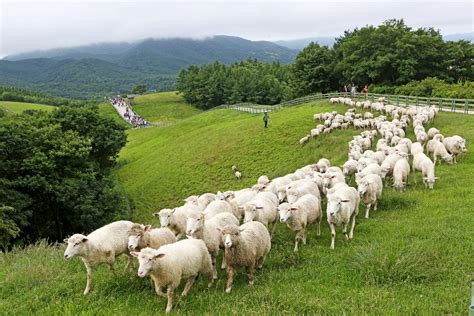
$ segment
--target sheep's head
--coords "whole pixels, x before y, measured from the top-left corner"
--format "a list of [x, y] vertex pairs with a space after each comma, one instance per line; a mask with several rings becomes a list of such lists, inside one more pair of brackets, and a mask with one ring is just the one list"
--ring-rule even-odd
[[68, 260], [75, 256], [80, 256], [84, 254], [85, 248], [86, 247], [87, 247], [86, 243], [88, 242], [88, 238], [84, 235], [80, 234], [75, 234], [70, 237], [63, 240], [65, 241], [63, 242], [67, 243], [67, 247], [64, 253], [64, 260]]
[[199, 212], [199, 213], [190, 215], [187, 220], [186, 234], [188, 237], [192, 237], [196, 232], [202, 229], [203, 229], [204, 223], [204, 217], [205, 217], [203, 213]]
[[343, 203], [346, 203], [350, 201], [344, 199], [344, 200], [339, 197], [332, 197], [328, 196], [327, 211], [327, 215], [328, 219], [336, 217], [340, 212], [342, 208]]
[[225, 248], [229, 248], [237, 246], [239, 243], [240, 234], [241, 230], [238, 225], [227, 225], [222, 228], [223, 229], [217, 228], [221, 233], [223, 242]]
[[283, 203], [278, 206], [278, 210], [279, 214], [280, 222], [284, 223], [285, 222], [289, 219], [291, 218], [292, 206], [288, 203]]
[[362, 196], [366, 193], [368, 189], [370, 184], [374, 182], [374, 180], [373, 179], [369, 179], [363, 178], [358, 181], [358, 191], [360, 196]]
[[128, 247], [129, 251], [133, 251], [142, 248], [146, 247], [145, 242], [144, 236], [146, 232], [149, 232], [151, 228], [151, 225], [148, 225], [134, 224], [130, 230], [129, 232]]
[[286, 197], [287, 193], [286, 195], [286, 187], [283, 187], [279, 188], [277, 193], [278, 199], [280, 203], [284, 201]]
[[254, 184], [256, 185], [252, 186], [252, 190], [256, 192], [260, 192], [264, 190], [265, 189], [267, 185], [263, 184]]
[[398, 182], [394, 182], [393, 187], [395, 190], [399, 190], [401, 191], [405, 190], [406, 186], [406, 183], [402, 181]]
[[458, 140], [457, 140], [456, 144], [457, 146], [463, 153], [467, 152], [467, 149], [465, 145], [465, 141], [460, 139]]
[[130, 252], [131, 255], [138, 258], [139, 263], [138, 276], [142, 278], [146, 276], [151, 269], [155, 261], [159, 260], [165, 256], [165, 254], [159, 250], [154, 249], [150, 248], [145, 248], [138, 252]]
[[173, 215], [176, 209], [162, 209], [160, 212], [156, 213], [153, 214], [158, 217], [159, 217], [160, 224], [162, 228], [169, 227], [171, 224], [173, 220]]
[[259, 207], [253, 204], [247, 204], [243, 206], [244, 212], [244, 223], [249, 222], [254, 220], [257, 214], [257, 209], [259, 209]]
[[288, 189], [287, 192], [287, 199], [288, 203], [295, 203], [299, 197], [299, 192], [297, 190], [293, 189]]
[[191, 205], [196, 205], [197, 207], [198, 203], [198, 198], [200, 198], [196, 195], [192, 195], [185, 199], [184, 200], [185, 203]]
[[429, 187], [427, 188], [432, 189], [434, 188], [435, 181], [440, 178], [436, 177], [425, 177], [424, 176], [423, 181], [425, 185], [425, 187]]

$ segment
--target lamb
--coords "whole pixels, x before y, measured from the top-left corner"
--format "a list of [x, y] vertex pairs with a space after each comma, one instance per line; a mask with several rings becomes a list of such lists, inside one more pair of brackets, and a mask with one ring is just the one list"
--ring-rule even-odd
[[[449, 164], [453, 164], [453, 159], [452, 155], [449, 154], [444, 145], [444, 144], [438, 141], [434, 141], [433, 145], [432, 143], [433, 149], [433, 159], [435, 164], [436, 164], [437, 158], [438, 156]], [[439, 162], [441, 163], [441, 159]]]
[[116, 258], [124, 253], [130, 257], [125, 269], [132, 268], [133, 259], [128, 252], [128, 233], [135, 223], [128, 221], [117, 221], [106, 225], [94, 231], [86, 236], [82, 234], [75, 234], [63, 240], [67, 245], [64, 255], [64, 259], [68, 260], [75, 256], [80, 256], [87, 270], [87, 280], [86, 287], [83, 293], [85, 296], [90, 292], [92, 285], [92, 271], [95, 266], [104, 263], [108, 264], [113, 274], [116, 275], [114, 265]]
[[435, 177], [435, 166], [433, 162], [423, 153], [419, 153], [414, 156], [413, 161], [412, 169], [413, 169], [414, 182], [416, 183], [416, 171], [418, 170], [422, 172], [423, 182], [428, 189], [433, 189], [436, 180], [440, 178]]
[[410, 172], [410, 167], [408, 161], [405, 159], [399, 159], [395, 164], [393, 172], [393, 186], [395, 190], [407, 191], [406, 190], [407, 183], [408, 179], [408, 176]]
[[457, 156], [461, 154], [462, 153], [466, 153], [467, 149], [465, 143], [465, 139], [457, 135], [453, 135], [455, 136], [443, 138], [445, 139], [442, 141], [446, 148], [448, 152], [452, 154], [453, 156], [454, 163], [457, 163]]
[[302, 145], [306, 144], [307, 143], [308, 143], [311, 138], [311, 135], [307, 134], [309, 135], [307, 135], [299, 140], [299, 144]]
[[234, 164], [231, 168], [233, 172], [237, 171], [238, 170], [236, 166]]
[[324, 173], [326, 172], [327, 168], [331, 167], [331, 164], [329, 160], [325, 158], [321, 158], [316, 164], [318, 168], [319, 172]]
[[134, 224], [130, 230], [129, 233], [128, 247], [129, 251], [138, 251], [141, 249], [148, 247], [152, 248], [157, 249], [163, 245], [172, 243], [176, 242], [176, 238], [174, 234], [171, 230], [167, 228], [163, 228], [151, 229], [151, 225]]
[[199, 274], [205, 274], [208, 278], [208, 287], [212, 287], [213, 277], [211, 258], [203, 241], [196, 239], [187, 239], [160, 247], [159, 249], [145, 248], [138, 252], [132, 252], [131, 255], [138, 258], [139, 263], [138, 276], [143, 278], [149, 273], [154, 283], [155, 291], [158, 296], [165, 296], [160, 287], [167, 287], [166, 295], [167, 299], [166, 313], [170, 312], [172, 308], [174, 290], [179, 286], [182, 278], [186, 278], [187, 281], [181, 296], [186, 296]]
[[316, 128], [312, 129], [310, 131], [310, 136], [314, 138], [314, 137], [319, 136], [320, 132], [320, 130]]
[[280, 222], [285, 223], [292, 231], [296, 232], [294, 252], [298, 252], [298, 243], [300, 239], [306, 245], [307, 230], [306, 229], [308, 225], [315, 223], [316, 225], [317, 235], [320, 236], [320, 225], [322, 217], [321, 208], [321, 200], [311, 194], [307, 194], [300, 197], [294, 204], [286, 203], [281, 204], [278, 208], [279, 212]]
[[261, 184], [266, 185], [266, 184], [270, 183], [270, 182], [269, 178], [265, 175], [263, 175], [259, 177], [257, 181], [258, 184]]
[[240, 171], [235, 171], [234, 173], [234, 177], [235, 176], [237, 180], [241, 180], [242, 174]]
[[159, 218], [160, 224], [162, 228], [169, 228], [175, 235], [178, 240], [185, 236], [187, 218], [190, 212], [195, 211], [200, 211], [199, 207], [191, 205], [186, 205], [181, 207], [172, 209], [163, 209], [153, 214], [155, 217]]
[[[328, 200], [327, 205], [327, 220], [331, 230], [331, 249], [335, 249], [336, 225], [343, 225], [343, 233], [346, 239], [352, 240], [355, 226], [355, 219], [359, 210], [360, 198], [356, 189], [345, 184], [339, 184], [329, 191], [327, 195]], [[347, 237], [347, 226], [350, 220], [352, 222], [349, 237]]]
[[229, 213], [220, 213], [210, 219], [206, 219], [203, 213], [199, 212], [190, 214], [188, 218], [186, 234], [188, 238], [201, 239], [204, 241], [211, 257], [213, 269], [213, 278], [217, 279], [216, 261], [220, 248], [224, 246], [221, 242], [221, 237], [217, 229], [221, 229], [227, 225], [238, 225], [239, 221], [235, 216]]
[[358, 183], [358, 191], [363, 202], [364, 202], [366, 209], [365, 216], [368, 220], [371, 206], [373, 205], [375, 210], [377, 210], [378, 201], [382, 193], [383, 185], [382, 180], [380, 176], [376, 174], [369, 174], [361, 179]]
[[237, 268], [246, 268], [249, 282], [249, 286], [254, 284], [254, 273], [257, 268], [262, 268], [265, 259], [271, 248], [271, 238], [265, 226], [261, 222], [251, 221], [240, 226], [234, 225], [226, 225], [221, 231], [222, 236], [225, 249], [224, 257], [226, 262], [227, 270], [227, 278], [226, 293], [230, 293], [233, 286], [233, 281]]

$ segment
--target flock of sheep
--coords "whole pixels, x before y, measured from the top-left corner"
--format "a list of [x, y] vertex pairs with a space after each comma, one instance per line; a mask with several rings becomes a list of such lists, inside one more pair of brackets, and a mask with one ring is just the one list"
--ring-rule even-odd
[[[143, 277], [150, 275], [157, 295], [168, 298], [166, 312], [172, 309], [173, 293], [183, 278], [187, 279], [182, 295], [186, 295], [199, 274], [207, 275], [209, 288], [218, 277], [216, 260], [220, 250], [224, 248], [224, 257], [221, 267], [227, 270], [226, 293], [231, 292], [237, 268], [246, 269], [249, 284], [253, 285], [255, 270], [261, 268], [271, 248], [271, 241], [279, 221], [295, 233], [294, 251], [298, 251], [299, 243], [306, 243], [309, 225], [314, 224], [317, 235], [320, 236], [320, 225], [323, 218], [321, 203], [326, 199], [326, 218], [331, 231], [331, 249], [335, 249], [336, 226], [342, 226], [342, 231], [346, 239], [352, 239], [361, 200], [365, 206], [367, 219], [372, 206], [375, 211], [384, 186], [391, 183], [395, 189], [406, 190], [410, 170], [409, 155], [413, 155], [412, 172], [421, 171], [424, 184], [432, 190], [435, 180], [435, 163], [438, 157], [449, 163], [455, 163], [457, 155], [466, 152], [465, 140], [458, 136], [444, 137], [436, 128], [430, 128], [426, 133], [424, 125], [433, 121], [437, 113], [435, 107], [401, 107], [385, 104], [383, 99], [373, 102], [355, 102], [347, 98], [333, 98], [331, 103], [343, 103], [352, 107], [343, 115], [336, 112], [315, 114], [313, 119], [324, 121], [324, 125], [320, 124], [300, 144], [322, 133], [327, 133], [337, 128], [346, 128], [350, 125], [364, 130], [349, 142], [348, 159], [342, 167], [332, 166], [328, 159], [322, 158], [315, 164], [308, 165], [290, 174], [270, 180], [267, 176], [260, 176], [255, 185], [246, 189], [189, 196], [184, 201], [184, 205], [171, 209], [163, 209], [153, 215], [159, 218], [161, 229], [128, 221], [117, 221], [102, 227], [88, 235], [76, 234], [66, 239], [67, 247], [63, 257], [67, 260], [77, 255], [82, 258], [87, 270], [87, 284], [83, 294], [88, 294], [92, 285], [92, 268], [98, 264], [107, 263], [114, 274], [114, 259], [122, 253], [130, 257], [126, 269], [133, 269], [133, 256], [139, 260], [138, 276]], [[405, 132], [411, 122], [417, 138], [415, 142], [405, 137]], [[356, 114], [356, 108], [382, 113], [376, 117], [371, 113]], [[232, 172], [240, 180], [241, 174], [233, 165]], [[357, 188], [349, 185], [354, 176]], [[378, 135], [375, 151], [370, 150]], [[424, 153], [426, 147], [426, 153], [432, 154], [434, 162]]]

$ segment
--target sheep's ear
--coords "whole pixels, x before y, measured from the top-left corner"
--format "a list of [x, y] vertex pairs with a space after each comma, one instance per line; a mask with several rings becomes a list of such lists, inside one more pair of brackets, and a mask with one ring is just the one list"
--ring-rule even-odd
[[159, 253], [152, 258], [154, 259], [159, 259], [165, 256], [165, 253]]
[[345, 199], [340, 201], [343, 203], [345, 203], [351, 201], [348, 199]]
[[294, 211], [298, 210], [298, 207], [291, 207], [290, 210]]
[[216, 227], [216, 230], [222, 233], [222, 229], [218, 227]]
[[153, 216], [158, 217], [159, 217], [159, 212], [156, 212], [152, 214]]
[[175, 208], [171, 210], [171, 214], [173, 214], [176, 210], [176, 208]]
[[65, 238], [63, 241], [63, 242], [68, 243], [68, 238]]
[[254, 208], [259, 209], [263, 209], [263, 207], [261, 206], [257, 206]]
[[438, 177], [434, 177], [435, 180], [438, 180], [440, 178]]
[[88, 240], [87, 236], [86, 238], [85, 236], [82, 240], [82, 242], [87, 242]]
[[130, 252], [130, 254], [134, 257], [138, 257], [139, 256], [139, 252]]
[[145, 233], [146, 232], [150, 231], [151, 227], [151, 225], [145, 225], [144, 228]]

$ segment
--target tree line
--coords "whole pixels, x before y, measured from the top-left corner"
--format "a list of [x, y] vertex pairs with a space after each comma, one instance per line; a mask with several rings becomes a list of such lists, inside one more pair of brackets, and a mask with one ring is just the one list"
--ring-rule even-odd
[[[407, 84], [411, 89], [404, 89], [416, 95], [425, 96], [442, 86], [448, 97], [462, 97], [466, 95], [473, 98], [474, 92], [470, 82], [474, 80], [473, 62], [474, 58], [474, 44], [465, 40], [445, 42], [439, 31], [432, 28], [422, 28], [414, 29], [406, 25], [404, 21], [391, 19], [378, 26], [368, 26], [344, 32], [342, 36], [337, 38], [333, 47], [321, 46], [316, 43], [311, 43], [298, 54], [294, 63], [290, 65], [267, 64], [252, 60], [226, 65], [219, 63], [198, 66], [192, 65], [180, 72], [177, 79], [177, 88], [188, 102], [204, 110], [225, 103], [250, 102], [264, 104], [275, 104], [285, 100], [310, 94], [342, 91], [344, 86], [356, 85], [359, 91], [366, 85], [388, 91]], [[434, 89], [414, 89], [417, 83], [431, 77], [438, 78]], [[451, 85], [455, 92], [450, 91]]]

